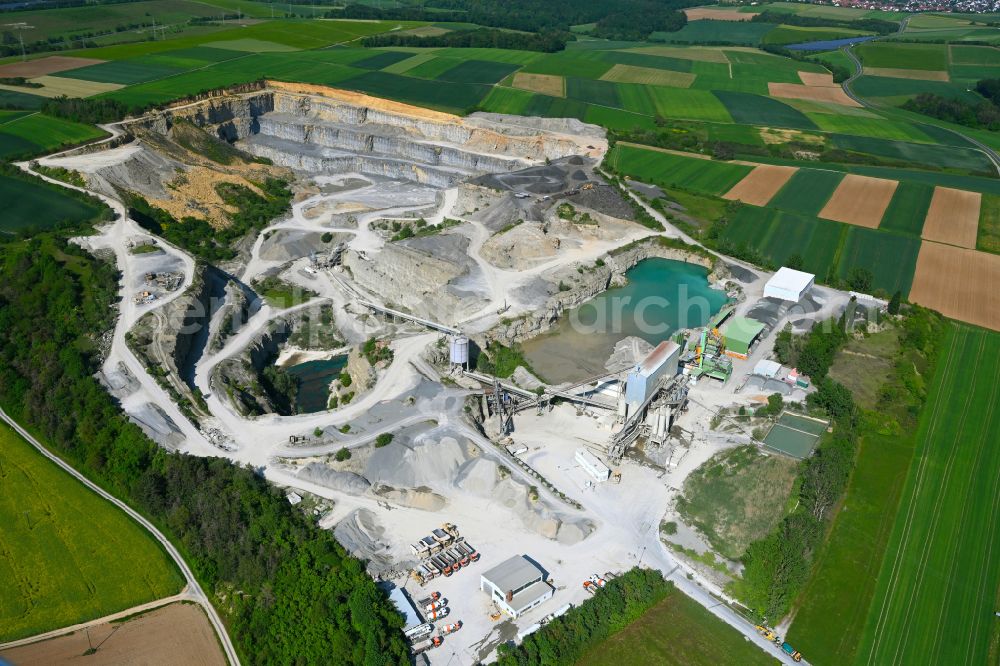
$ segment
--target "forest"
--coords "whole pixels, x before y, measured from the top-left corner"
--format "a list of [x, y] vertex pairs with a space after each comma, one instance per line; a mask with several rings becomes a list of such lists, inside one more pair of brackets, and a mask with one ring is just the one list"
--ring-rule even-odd
[[953, 99], [930, 93], [921, 93], [904, 103], [901, 107], [907, 110], [968, 127], [980, 129], [996, 130], [1000, 129], [1000, 108], [993, 102], [985, 99], [974, 103], [958, 99]]
[[371, 48], [382, 47], [414, 47], [489, 48], [549, 52], [563, 51], [568, 40], [576, 38], [569, 32], [551, 32], [529, 33], [487, 28], [480, 29], [455, 31], [435, 36], [422, 36], [393, 33], [385, 33], [362, 39], [363, 46]]
[[500, 3], [490, 0], [428, 0], [422, 7], [377, 8], [367, 4], [349, 4], [342, 10], [330, 11], [328, 17], [394, 20], [418, 20], [464, 22], [486, 26], [531, 32], [566, 32], [574, 25], [595, 23], [594, 36], [611, 39], [640, 40], [655, 31], [677, 31], [685, 25], [686, 19], [681, 9], [699, 4], [696, 0], [593, 0], [586, 2], [571, 0], [510, 0]]
[[171, 454], [158, 447], [128, 420], [94, 376], [100, 361], [94, 342], [113, 325], [118, 277], [115, 267], [94, 258], [52, 233], [0, 246], [0, 406], [76, 468], [150, 518], [177, 544], [224, 618], [239, 653], [247, 663], [408, 665], [408, 649], [399, 630], [403, 619], [367, 575], [361, 562], [349, 556], [328, 531], [319, 529], [253, 470], [235, 466], [228, 461]]

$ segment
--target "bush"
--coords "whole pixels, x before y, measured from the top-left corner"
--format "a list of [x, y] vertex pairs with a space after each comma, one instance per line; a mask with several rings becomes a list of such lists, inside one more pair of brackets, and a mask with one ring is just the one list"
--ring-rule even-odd
[[378, 448], [384, 447], [388, 445], [393, 441], [394, 437], [393, 433], [380, 433], [375, 440], [375, 447]]
[[336, 452], [335, 457], [336, 461], [343, 462], [351, 458], [351, 453], [345, 446]]

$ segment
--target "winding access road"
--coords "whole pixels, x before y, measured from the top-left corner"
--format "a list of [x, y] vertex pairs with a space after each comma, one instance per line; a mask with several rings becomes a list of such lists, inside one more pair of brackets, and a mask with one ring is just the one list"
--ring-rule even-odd
[[[863, 74], [863, 67], [861, 61], [853, 50], [854, 44], [850, 44], [841, 48], [842, 52], [852, 61], [855, 67], [854, 73], [842, 83], [843, 90], [851, 99], [868, 109], [881, 110], [881, 106], [871, 102], [866, 99], [855, 94], [851, 88], [851, 84]], [[1000, 177], [1000, 154], [980, 141], [952, 128], [939, 125], [934, 126], [947, 131], [961, 138], [981, 151], [988, 157], [997, 173]], [[901, 22], [899, 31], [894, 34], [901, 34], [905, 29], [911, 17], [906, 17]], [[882, 38], [876, 38], [863, 43], [868, 43]], [[914, 122], [918, 125], [927, 123]]]
[[60, 458], [47, 450], [32, 434], [22, 427], [1, 408], [0, 418], [4, 421], [43, 455], [86, 486], [91, 490], [123, 511], [150, 533], [162, 546], [181, 571], [187, 585], [185, 598], [192, 600], [202, 606], [216, 633], [231, 666], [241, 666], [239, 658], [223, 623], [216, 610], [209, 600], [192, 571], [172, 543], [148, 520], [125, 503], [95, 484]]

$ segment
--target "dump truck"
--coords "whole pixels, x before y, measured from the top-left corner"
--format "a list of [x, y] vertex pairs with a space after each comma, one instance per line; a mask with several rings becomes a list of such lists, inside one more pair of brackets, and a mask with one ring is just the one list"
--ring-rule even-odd
[[443, 530], [455, 539], [459, 539], [459, 533], [458, 529], [454, 524], [446, 522], [441, 525], [441, 529]]
[[784, 642], [781, 646], [782, 651], [786, 654], [790, 656], [794, 661], [798, 662], [802, 660], [802, 656], [801, 653], [794, 649], [788, 642]]
[[439, 635], [415, 644], [411, 648], [412, 654], [417, 655], [427, 651], [428, 650], [439, 647], [443, 641]]
[[606, 581], [602, 578], [600, 578], [596, 573], [591, 575], [589, 580], [594, 584], [602, 588], [606, 585]]
[[587, 580], [583, 582], [583, 586], [586, 591], [592, 594], [596, 594], [597, 586], [591, 580]]
[[431, 591], [427, 596], [422, 599], [418, 601], [418, 605], [425, 606], [430, 603], [436, 601], [440, 599], [440, 593], [436, 591]]

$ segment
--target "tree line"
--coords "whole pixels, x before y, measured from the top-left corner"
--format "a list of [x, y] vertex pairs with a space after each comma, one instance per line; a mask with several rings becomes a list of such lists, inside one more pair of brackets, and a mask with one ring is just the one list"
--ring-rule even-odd
[[536, 33], [526, 32], [517, 32], [492, 28], [480, 28], [471, 30], [459, 30], [433, 36], [424, 36], [396, 33], [385, 33], [365, 38], [362, 42], [363, 46], [373, 48], [382, 47], [487, 48], [546, 52], [555, 52], [563, 50], [569, 40], [575, 40], [575, 36], [570, 33], [561, 31], [548, 31]]
[[361, 562], [349, 556], [328, 531], [319, 529], [253, 470], [236, 466], [225, 460], [168, 453], [154, 444], [125, 415], [94, 377], [101, 364], [94, 341], [112, 326], [118, 276], [116, 267], [96, 259], [56, 234], [44, 234], [31, 239], [0, 245], [0, 406], [41, 437], [48, 446], [89, 477], [142, 512], [167, 533], [183, 553], [224, 618], [240, 655], [249, 663], [301, 664], [324, 663], [379, 665], [408, 664], [408, 649], [399, 630], [402, 619], [367, 575]]
[[766, 537], [752, 543], [744, 556], [744, 575], [733, 589], [755, 617], [773, 623], [786, 614], [811, 574], [816, 552], [820, 549], [835, 507], [843, 496], [853, 471], [858, 447], [867, 436], [874, 436], [891, 421], [903, 432], [915, 432], [918, 416], [926, 398], [925, 379], [933, 366], [944, 328], [944, 319], [935, 312], [910, 305], [906, 314], [897, 324], [900, 328], [900, 346], [889, 378], [880, 389], [877, 405], [872, 411], [859, 410], [848, 389], [827, 376], [830, 367], [847, 338], [842, 322], [822, 324], [803, 336], [794, 337], [788, 332], [780, 333], [775, 346], [776, 355], [784, 363], [795, 364], [801, 371], [809, 373], [818, 390], [807, 398], [811, 407], [823, 409], [833, 419], [834, 431], [822, 439], [814, 454], [802, 463], [797, 507]]
[[675, 591], [675, 586], [664, 578], [659, 570], [636, 567], [611, 580], [590, 599], [543, 626], [540, 630], [526, 637], [521, 645], [505, 644], [498, 648], [498, 666], [531, 666], [539, 664], [574, 664], [590, 649], [638, 619], [647, 611]]

